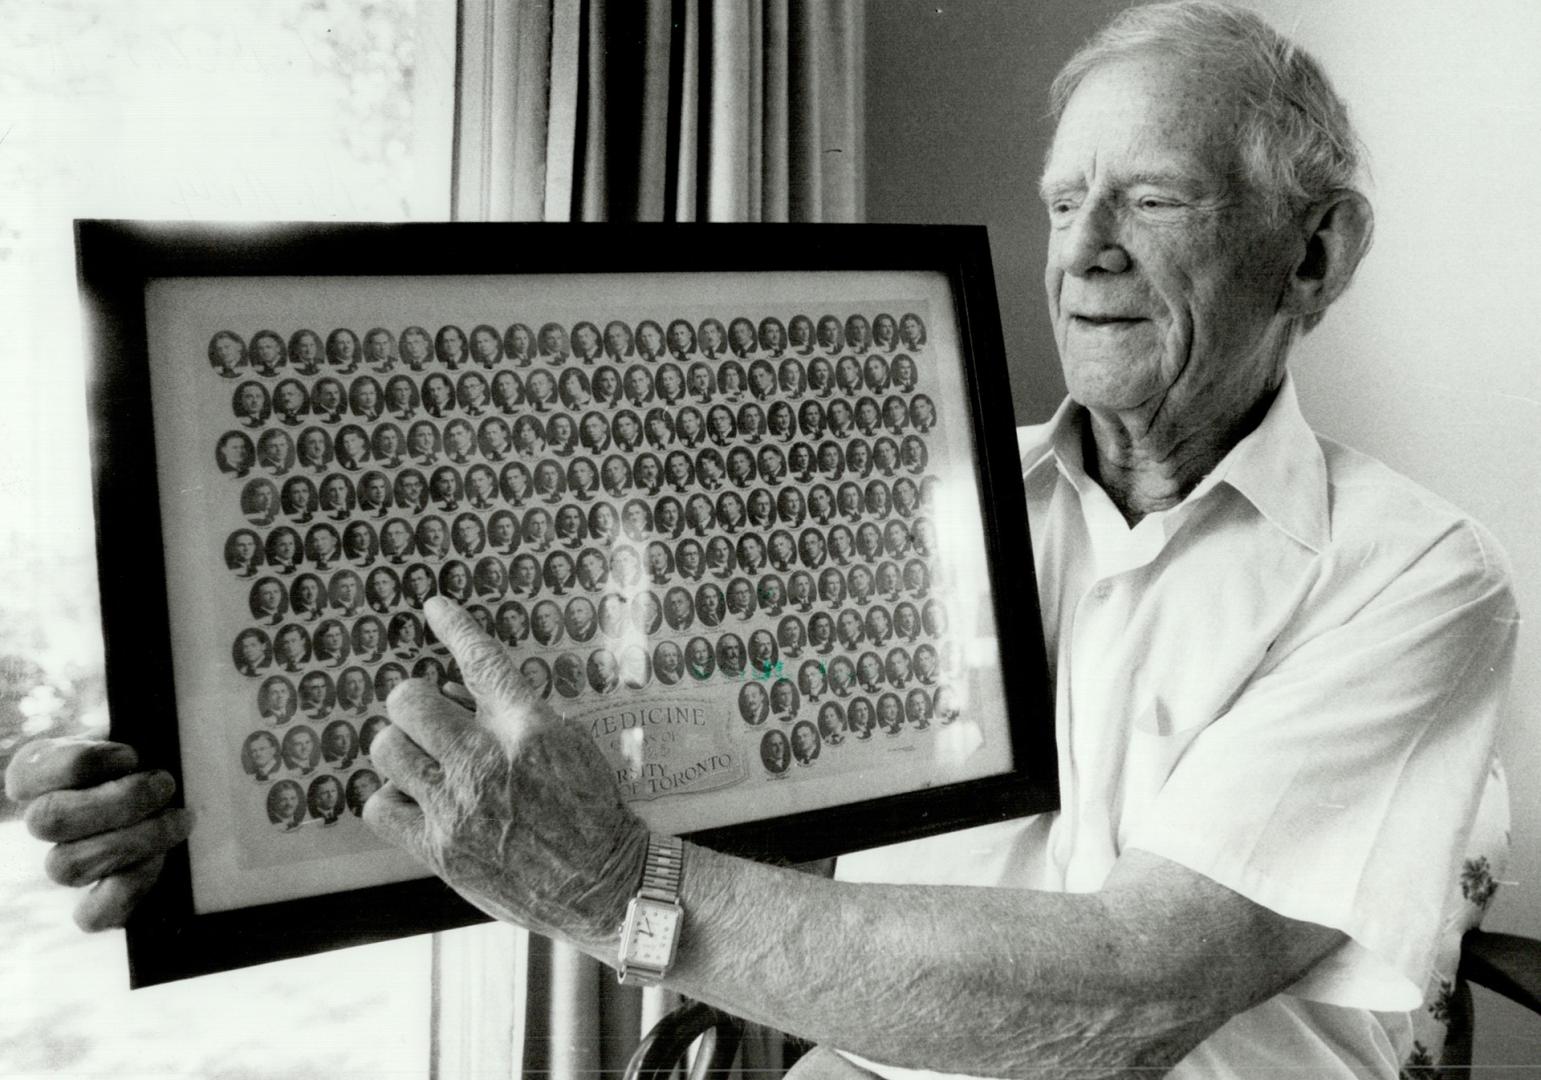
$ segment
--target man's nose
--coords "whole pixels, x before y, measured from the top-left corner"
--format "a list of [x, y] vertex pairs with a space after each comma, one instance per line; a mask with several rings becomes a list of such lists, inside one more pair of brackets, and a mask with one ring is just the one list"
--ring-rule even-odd
[[1089, 194], [1078, 209], [1074, 211], [1072, 221], [1060, 232], [1057, 253], [1061, 267], [1065, 272], [1078, 276], [1087, 276], [1098, 272], [1123, 273], [1129, 269], [1132, 260], [1121, 242], [1118, 216], [1109, 199]]

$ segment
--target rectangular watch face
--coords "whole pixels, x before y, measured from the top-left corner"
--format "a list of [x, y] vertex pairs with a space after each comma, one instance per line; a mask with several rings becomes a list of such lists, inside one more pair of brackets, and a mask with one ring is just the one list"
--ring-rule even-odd
[[527, 680], [607, 757], [619, 793], [652, 828], [757, 857], [814, 858], [1053, 806], [1054, 753], [1031, 559], [994, 298], [981, 230], [665, 227], [394, 226], [181, 231], [82, 223], [82, 279], [97, 318], [97, 492], [115, 736], [158, 750], [199, 817], [172, 921], [300, 903], [319, 932], [363, 918], [372, 935], [475, 916], [431, 885], [390, 891], [426, 871], [370, 833], [359, 813], [385, 778], [369, 755], [391, 688], [407, 679], [458, 680], [453, 660], [425, 626], [423, 600], [438, 594], [465, 606], [511, 651]]
[[661, 972], [672, 964], [677, 945], [680, 926], [683, 920], [683, 910], [676, 905], [638, 897], [633, 902], [621, 948], [621, 955], [626, 964]]

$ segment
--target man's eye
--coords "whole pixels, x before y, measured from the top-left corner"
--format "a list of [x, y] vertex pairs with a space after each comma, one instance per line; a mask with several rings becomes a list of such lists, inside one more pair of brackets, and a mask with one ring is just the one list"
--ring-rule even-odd
[[1137, 199], [1136, 204], [1140, 209], [1157, 211], [1176, 208], [1177, 204], [1169, 200], [1153, 196], [1147, 196]]

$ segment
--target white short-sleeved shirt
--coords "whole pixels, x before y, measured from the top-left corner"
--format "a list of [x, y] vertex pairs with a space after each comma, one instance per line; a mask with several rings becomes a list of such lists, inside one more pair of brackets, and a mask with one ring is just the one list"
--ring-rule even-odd
[[[1342, 930], [1351, 940], [1286, 992], [1234, 1018], [1185, 1058], [1172, 1077], [1256, 1076], [1273, 1067], [1312, 1077], [1395, 1076], [1411, 1037], [1406, 1011], [1418, 1007], [1493, 747], [1518, 624], [1504, 556], [1485, 530], [1454, 508], [1377, 462], [1311, 432], [1287, 378], [1265, 418], [1178, 507], [1143, 518], [1132, 530], [1082, 465], [1084, 410], [1067, 401], [1047, 425], [1018, 429], [1048, 659], [1055, 684], [1061, 811], [842, 858], [836, 875], [844, 880], [994, 886], [1086, 893], [1100, 888], [1123, 849], [1136, 847], [1175, 861], [1285, 916]], [[924, 1075], [861, 1061], [888, 1076]]]

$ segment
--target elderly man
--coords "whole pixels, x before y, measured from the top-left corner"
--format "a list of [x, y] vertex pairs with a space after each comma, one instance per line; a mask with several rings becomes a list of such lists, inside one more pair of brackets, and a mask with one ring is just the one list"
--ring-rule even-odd
[[[1345, 110], [1313, 60], [1248, 13], [1194, 0], [1128, 11], [1073, 58], [1054, 84], [1058, 126], [1040, 185], [1051, 228], [1045, 283], [1070, 398], [1047, 425], [1018, 432], [1038, 581], [1056, 688], [1062, 810], [844, 859], [834, 882], [683, 846], [674, 963], [657, 963], [669, 987], [822, 1043], [798, 1065], [799, 1076], [905, 1076], [905, 1068], [986, 1076], [1123, 1075], [1140, 1068], [1186, 1077], [1255, 1076], [1285, 1066], [1299, 1076], [1395, 1076], [1490, 753], [1517, 622], [1502, 557], [1486, 531], [1386, 468], [1309, 432], [1285, 368], [1290, 348], [1347, 288], [1372, 230]], [[414, 679], [395, 690], [372, 756], [392, 781], [369, 800], [364, 817], [483, 909], [633, 970], [618, 932], [644, 872], [670, 858], [613, 790], [608, 767], [582, 728], [564, 724], [470, 616], [436, 599], [423, 609], [464, 673], [475, 712]], [[77, 914], [86, 926], [120, 922], [188, 826], [180, 810], [141, 816], [168, 799], [164, 775], [136, 774], [127, 747], [50, 744], [19, 754], [8, 781], [39, 834], [60, 843], [50, 869], [74, 885], [102, 877]], [[127, 773], [115, 791], [88, 788]]]

